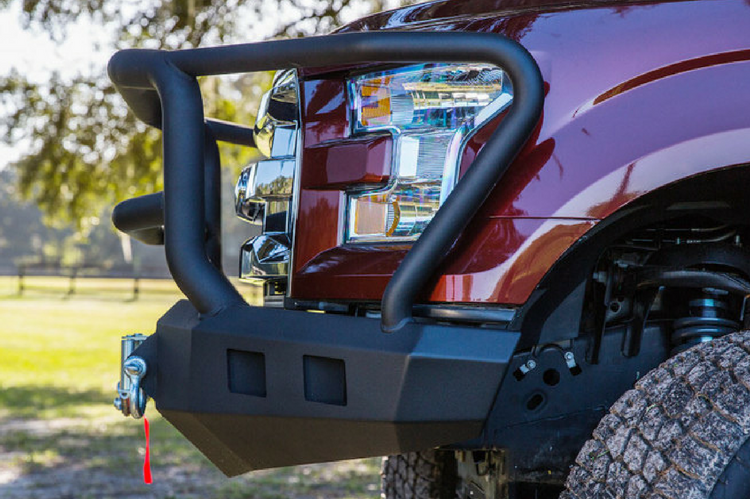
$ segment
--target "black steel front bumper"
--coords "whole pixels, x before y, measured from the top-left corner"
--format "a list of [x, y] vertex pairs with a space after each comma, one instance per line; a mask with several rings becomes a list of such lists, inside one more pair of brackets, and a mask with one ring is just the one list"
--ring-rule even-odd
[[[481, 430], [519, 337], [515, 332], [419, 323], [411, 318], [415, 297], [425, 287], [455, 241], [497, 183], [539, 122], [543, 99], [543, 82], [533, 58], [518, 43], [496, 34], [383, 32], [351, 34], [172, 52], [134, 50], [119, 52], [110, 62], [109, 75], [139, 119], [163, 130], [165, 195], [133, 200], [120, 204], [112, 218], [120, 229], [154, 243], [163, 241], [172, 275], [191, 303], [180, 302], [160, 320], [156, 332], [134, 353], [146, 359], [149, 369], [142, 383], [161, 413], [228, 475], [269, 467], [417, 450], [472, 438]], [[382, 297], [382, 321], [344, 316], [248, 307], [220, 269], [217, 171], [219, 162], [216, 140], [252, 144], [250, 128], [205, 120], [197, 76], [309, 66], [326, 66], [367, 62], [486, 62], [502, 67], [513, 81], [514, 101], [508, 113], [397, 270]]]
[[157, 409], [228, 476], [256, 469], [418, 450], [473, 438], [480, 432], [517, 341], [518, 334], [495, 330], [410, 324], [395, 334], [382, 334], [378, 320], [241, 306], [229, 308], [213, 317], [203, 319], [187, 301], [178, 302], [158, 323], [157, 330], [135, 353], [145, 359], [150, 369], [142, 387], [156, 402]]

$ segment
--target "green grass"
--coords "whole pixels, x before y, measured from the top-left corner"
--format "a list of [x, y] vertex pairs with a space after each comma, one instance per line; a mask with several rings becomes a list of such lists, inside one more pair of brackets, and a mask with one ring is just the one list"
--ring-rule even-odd
[[[112, 406], [118, 374], [120, 336], [125, 334], [152, 333], [157, 319], [181, 296], [170, 281], [144, 281], [138, 300], [132, 300], [132, 280], [78, 280], [76, 293], [69, 296], [67, 278], [27, 278], [27, 289], [18, 297], [16, 278], [0, 278], [0, 498], [115, 497], [189, 498], [197, 497], [256, 498], [378, 498], [378, 459], [260, 471], [230, 480], [223, 477], [192, 445], [158, 415], [151, 405], [146, 413], [152, 424], [152, 459], [155, 484], [146, 487], [141, 480], [143, 444], [142, 423], [121, 417]], [[258, 299], [251, 287], [247, 292], [249, 300]]]

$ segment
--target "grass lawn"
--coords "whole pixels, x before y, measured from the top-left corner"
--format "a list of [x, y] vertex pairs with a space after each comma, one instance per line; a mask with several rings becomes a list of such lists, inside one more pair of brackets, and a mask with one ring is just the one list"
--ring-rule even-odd
[[[63, 278], [26, 278], [24, 294], [17, 296], [18, 279], [0, 277], [0, 497], [5, 498], [227, 498], [378, 498], [379, 459], [372, 459], [262, 471], [228, 480], [154, 411], [152, 402], [147, 412], [151, 425], [153, 485], [144, 485], [141, 473], [144, 448], [142, 422], [121, 417], [112, 406], [118, 373], [120, 335], [152, 332], [156, 321], [181, 295], [169, 281], [142, 281], [138, 299], [133, 301], [132, 280], [77, 280], [75, 294], [68, 295], [69, 281]], [[248, 299], [256, 297], [248, 287]]]

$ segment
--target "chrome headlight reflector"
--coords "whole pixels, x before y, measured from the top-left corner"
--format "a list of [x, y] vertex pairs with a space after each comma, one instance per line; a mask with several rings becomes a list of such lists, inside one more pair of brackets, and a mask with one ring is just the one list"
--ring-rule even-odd
[[262, 98], [255, 125], [254, 132], [256, 147], [267, 158], [250, 164], [242, 171], [235, 188], [235, 202], [236, 212], [239, 217], [255, 224], [263, 224], [266, 232], [280, 229], [265, 227], [268, 216], [288, 211], [293, 189], [299, 126], [299, 102], [296, 73], [293, 69], [277, 73], [272, 87]]
[[240, 274], [241, 279], [250, 281], [260, 279], [265, 280], [282, 279], [288, 275], [291, 249], [291, 241], [288, 235], [284, 233], [271, 233], [258, 236], [245, 242], [241, 251]]
[[246, 242], [242, 247], [240, 262], [240, 277], [244, 280], [273, 280], [284, 279], [287, 275], [291, 251], [290, 222], [299, 129], [299, 99], [296, 70], [288, 70], [277, 72], [272, 87], [262, 98], [254, 130], [255, 147], [267, 158], [250, 164], [242, 172], [235, 187], [235, 207], [238, 216], [251, 223], [263, 226], [263, 234]]
[[460, 155], [467, 140], [478, 128], [510, 105], [513, 94], [510, 80], [502, 69], [487, 64], [420, 64], [397, 69], [366, 74], [349, 79], [348, 84], [353, 136], [387, 130], [393, 137], [393, 160], [389, 185], [375, 190], [360, 190], [347, 193], [346, 242], [412, 241], [417, 239], [455, 185], [459, 167]]
[[254, 131], [255, 144], [259, 151], [267, 158], [289, 155], [289, 151], [294, 149], [299, 119], [299, 102], [295, 70], [277, 71], [271, 90], [263, 95], [257, 115]]
[[[240, 217], [254, 224], [265, 224], [267, 215], [273, 215], [282, 211], [288, 211], [289, 201], [293, 193], [293, 182], [296, 163], [294, 159], [272, 159], [252, 163], [242, 171], [235, 188], [236, 210]], [[270, 230], [266, 226], [266, 231]]]

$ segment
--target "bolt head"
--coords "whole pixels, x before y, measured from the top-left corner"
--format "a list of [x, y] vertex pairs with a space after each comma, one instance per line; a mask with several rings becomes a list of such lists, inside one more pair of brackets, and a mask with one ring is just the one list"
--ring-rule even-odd
[[571, 352], [566, 352], [565, 355], [565, 359], [568, 360], [573, 360], [574, 358], [574, 354]]
[[533, 369], [536, 368], [537, 363], [533, 360], [528, 360], [526, 364], [529, 369]]
[[139, 357], [132, 357], [127, 359], [123, 365], [123, 368], [126, 374], [130, 376], [135, 377], [144, 376], [146, 369], [146, 365], [144, 360]]

